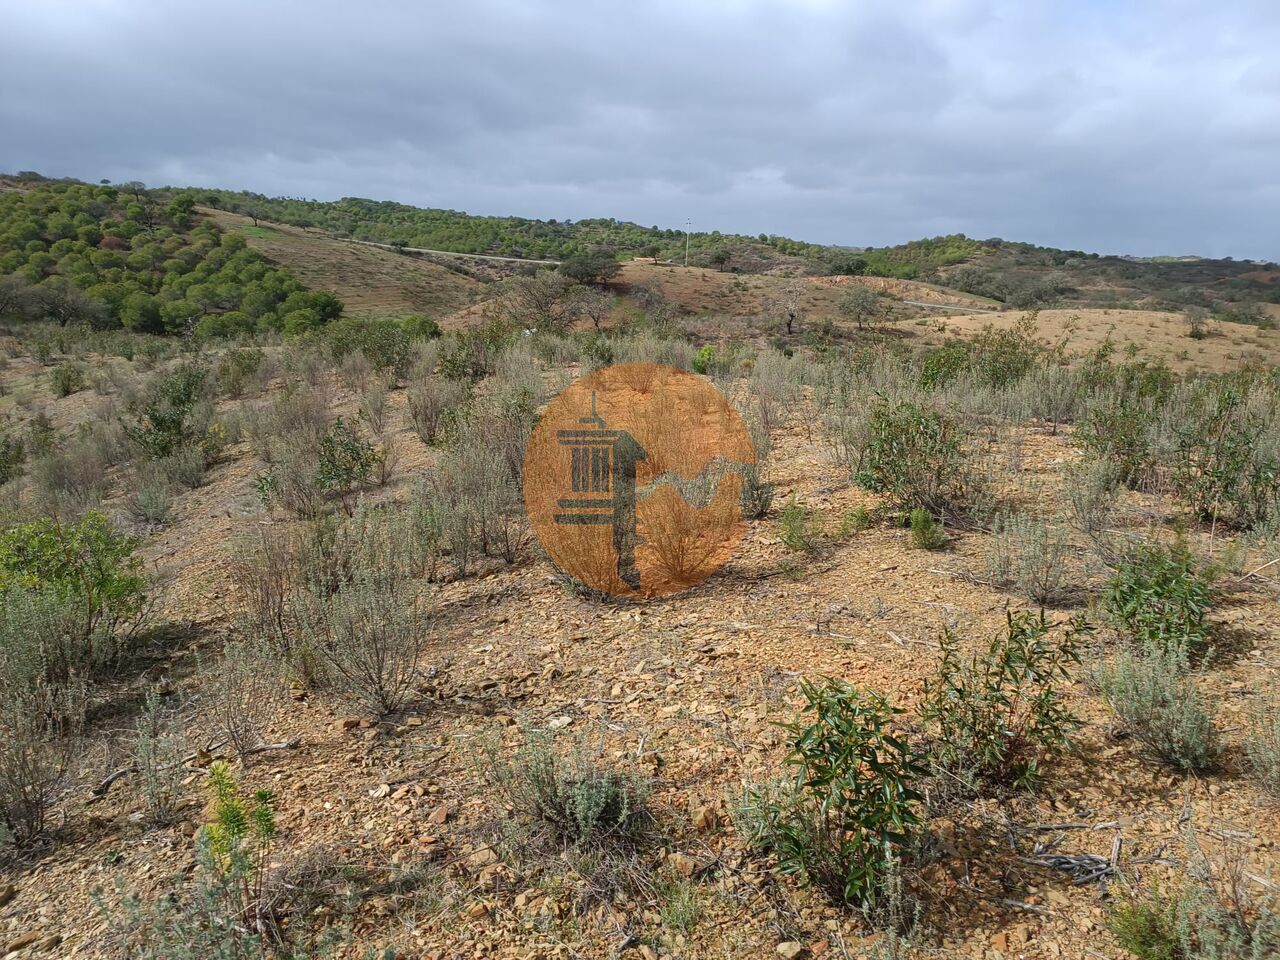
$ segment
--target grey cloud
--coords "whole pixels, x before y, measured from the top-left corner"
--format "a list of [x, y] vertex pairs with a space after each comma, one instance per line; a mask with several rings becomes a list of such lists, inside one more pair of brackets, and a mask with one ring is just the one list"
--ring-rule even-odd
[[952, 230], [1106, 251], [1280, 257], [1275, 225], [1280, 215], [1280, 75], [1273, 55], [1280, 32], [1268, 3], [1234, 0], [1209, 6], [1188, 2], [929, 0], [922, 3], [717, 0], [616, 5], [574, 0], [475, 0], [467, 5], [349, 2], [193, 4], [103, 0], [93, 4], [34, 4], [9, 12], [0, 42], [0, 168], [162, 183], [196, 183], [323, 198], [358, 195], [480, 212], [563, 218], [615, 216], [649, 224], [774, 233], [827, 242], [879, 245]]

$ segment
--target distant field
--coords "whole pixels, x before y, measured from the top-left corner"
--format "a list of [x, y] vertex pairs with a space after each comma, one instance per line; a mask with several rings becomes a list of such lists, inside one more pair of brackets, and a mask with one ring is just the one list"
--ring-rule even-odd
[[[1163, 360], [1177, 372], [1226, 372], [1255, 361], [1274, 364], [1280, 359], [1280, 331], [1261, 329], [1253, 325], [1214, 321], [1207, 326], [1208, 335], [1202, 340], [1191, 339], [1183, 314], [1157, 311], [1106, 309], [1054, 309], [1038, 311], [1037, 330], [1040, 338], [1055, 343], [1065, 338], [1070, 352], [1092, 351], [1109, 337], [1121, 353], [1132, 345], [1142, 357]], [[1026, 315], [1026, 311], [1008, 311], [995, 314], [975, 314], [945, 317], [945, 332], [969, 336], [988, 325], [1008, 329]], [[939, 342], [946, 336], [932, 331], [923, 338], [927, 342]]]
[[201, 212], [226, 229], [240, 233], [256, 251], [290, 269], [308, 288], [333, 290], [345, 303], [348, 316], [390, 316], [420, 313], [437, 318], [458, 311], [483, 294], [485, 284], [423, 259], [402, 255], [375, 247], [350, 244], [292, 226], [254, 224], [249, 217], [201, 207]]

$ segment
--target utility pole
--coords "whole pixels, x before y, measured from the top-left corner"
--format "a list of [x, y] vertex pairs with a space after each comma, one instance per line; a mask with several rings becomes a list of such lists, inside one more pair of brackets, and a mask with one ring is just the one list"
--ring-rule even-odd
[[687, 219], [686, 222], [686, 248], [684, 262], [684, 266], [688, 268], [689, 248], [689, 239], [690, 235], [689, 232], [691, 224], [691, 220]]

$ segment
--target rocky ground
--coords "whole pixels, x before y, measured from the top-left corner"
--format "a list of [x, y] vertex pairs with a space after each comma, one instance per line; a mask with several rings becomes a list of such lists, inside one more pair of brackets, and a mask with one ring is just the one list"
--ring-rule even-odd
[[[746, 849], [730, 815], [743, 784], [779, 777], [785, 737], [775, 724], [793, 717], [801, 677], [834, 676], [878, 691], [911, 709], [937, 660], [937, 636], [950, 625], [975, 645], [1003, 627], [1007, 610], [1031, 605], [985, 583], [986, 535], [956, 531], [944, 552], [911, 549], [906, 531], [885, 525], [836, 537], [841, 517], [876, 498], [849, 485], [806, 408], [780, 430], [769, 472], [781, 502], [792, 495], [815, 511], [829, 535], [814, 556], [795, 556], [780, 543], [773, 519], [754, 521], [731, 563], [687, 593], [644, 603], [603, 602], [575, 596], [531, 550], [512, 568], [497, 566], [439, 589], [431, 650], [415, 705], [403, 714], [375, 723], [328, 697], [300, 692], [281, 707], [268, 739], [298, 746], [257, 755], [240, 773], [244, 786], [275, 791], [282, 835], [273, 855], [281, 864], [314, 856], [361, 881], [350, 924], [358, 949], [392, 947], [398, 957], [771, 957], [864, 955], [882, 936]], [[982, 959], [1121, 957], [1104, 919], [1116, 880], [1075, 883], [1071, 874], [1034, 861], [1044, 852], [1102, 857], [1127, 875], [1175, 871], [1189, 823], [1209, 849], [1243, 859], [1258, 878], [1275, 877], [1280, 820], [1232, 760], [1222, 774], [1202, 779], [1174, 774], [1139, 757], [1133, 743], [1115, 738], [1110, 715], [1081, 672], [1070, 688], [1071, 706], [1084, 720], [1074, 757], [1052, 766], [1040, 792], [961, 804], [929, 824], [939, 854], [919, 880], [923, 907], [920, 952]], [[195, 868], [194, 832], [204, 818], [201, 772], [188, 775], [179, 822], [162, 829], [142, 824], [137, 792], [123, 779], [97, 800], [90, 789], [119, 764], [129, 720], [123, 713], [100, 722], [94, 750], [62, 805], [56, 843], [0, 872], [0, 957], [102, 957], [112, 942], [104, 908], [128, 889], [156, 898], [174, 890]], [[513, 746], [528, 727], [601, 738], [616, 764], [653, 778], [654, 839], [630, 855], [638, 881], [610, 898], [608, 880], [574, 857], [524, 847], [476, 766], [476, 738], [492, 735]], [[236, 538], [284, 518], [263, 513], [252, 483], [258, 466], [247, 444], [237, 444], [201, 487], [178, 500], [174, 522], [145, 540], [149, 567], [164, 586], [157, 619], [169, 626], [143, 677], [192, 700], [190, 741], [203, 742], [193, 661], [218, 649], [240, 596], [231, 557]], [[1229, 580], [1213, 616], [1221, 653], [1204, 681], [1235, 756], [1247, 708], [1280, 679], [1280, 626], [1274, 582], [1263, 573]], [[1018, 496], [1047, 514], [1059, 508], [1063, 466], [1078, 456], [1068, 430], [1028, 427], [1000, 439], [993, 462], [1018, 466]], [[403, 498], [434, 455], [409, 429], [400, 390], [391, 400], [400, 455], [398, 478], [378, 497]], [[1135, 529], [1170, 520], [1167, 503], [1128, 493], [1123, 516]], [[1086, 660], [1107, 656], [1114, 637], [1100, 629], [1089, 642]], [[1195, 532], [1206, 553], [1225, 548], [1208, 530]], [[352, 408], [354, 397], [335, 385], [335, 410]], [[1049, 611], [1059, 624], [1084, 607]], [[87, 404], [79, 394], [53, 405]]]

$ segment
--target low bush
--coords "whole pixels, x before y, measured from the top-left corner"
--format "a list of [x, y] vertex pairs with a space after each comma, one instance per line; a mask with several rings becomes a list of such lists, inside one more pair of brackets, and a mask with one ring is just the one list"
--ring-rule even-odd
[[778, 513], [777, 525], [779, 539], [788, 549], [799, 552], [812, 553], [817, 550], [820, 538], [820, 531], [809, 509], [802, 504], [793, 495]]
[[859, 451], [855, 479], [867, 489], [888, 494], [899, 508], [906, 509], [924, 508], [936, 515], [959, 512], [972, 501], [978, 480], [969, 467], [964, 448], [966, 434], [954, 420], [908, 401], [892, 402], [880, 397], [874, 403], [864, 443]]
[[1092, 456], [1114, 464], [1123, 483], [1131, 489], [1140, 489], [1153, 478], [1157, 468], [1157, 457], [1147, 428], [1154, 415], [1149, 406], [1138, 402], [1114, 399], [1090, 408], [1074, 436]]
[[1247, 530], [1274, 514], [1280, 492], [1280, 452], [1269, 433], [1269, 417], [1251, 407], [1244, 391], [1231, 382], [1210, 381], [1199, 386], [1185, 404], [1178, 405], [1173, 429], [1175, 434], [1170, 467], [1172, 491], [1202, 520], [1229, 523]]
[[407, 374], [412, 357], [413, 339], [397, 320], [387, 318], [379, 319], [343, 318], [328, 324], [320, 333], [334, 360], [340, 364], [347, 356], [358, 352], [365, 357], [374, 370], [401, 378]]
[[141, 623], [148, 606], [141, 560], [136, 554], [137, 540], [117, 531], [103, 514], [87, 513], [76, 524], [45, 518], [10, 528], [0, 536], [0, 599], [28, 610], [56, 611], [62, 628], [53, 634], [32, 636], [46, 679], [61, 680], [75, 673], [91, 675], [119, 658]]
[[23, 438], [6, 433], [0, 435], [0, 486], [21, 476], [27, 459], [27, 449]]
[[783, 872], [800, 873], [836, 900], [873, 913], [884, 900], [886, 884], [900, 858], [910, 849], [920, 822], [916, 781], [924, 774], [921, 759], [903, 735], [894, 730], [894, 717], [901, 712], [877, 694], [860, 691], [836, 679], [817, 684], [805, 680], [800, 687], [806, 702], [800, 717], [785, 726], [792, 748], [786, 762], [796, 770], [791, 784], [749, 788], [737, 820], [751, 845], [774, 853]]
[[358, 705], [379, 716], [401, 709], [412, 695], [419, 675], [418, 663], [431, 638], [429, 612], [410, 584], [397, 584], [362, 573], [327, 597], [307, 596], [300, 600], [296, 614], [300, 631], [322, 670], [322, 679]]
[[1182, 649], [1195, 656], [1207, 648], [1209, 635], [1206, 615], [1212, 603], [1212, 590], [1209, 578], [1198, 566], [1186, 546], [1149, 543], [1141, 546], [1119, 561], [1104, 590], [1102, 604], [1114, 623], [1140, 646], [1151, 645]]
[[1039, 614], [1008, 613], [1007, 630], [993, 637], [985, 650], [966, 659], [961, 655], [959, 638], [948, 629], [942, 636], [942, 658], [934, 675], [926, 683], [920, 716], [934, 734], [934, 757], [941, 767], [967, 781], [1019, 788], [1034, 786], [1040, 778], [1042, 766], [1069, 748], [1071, 735], [1081, 724], [1067, 706], [1064, 687], [1071, 682], [1071, 668], [1079, 662], [1079, 643], [1083, 627], [1077, 623], [1060, 638], [1052, 638], [1042, 610]]
[[1040, 519], [1027, 516], [1012, 516], [998, 520], [991, 543], [992, 551], [988, 559], [988, 571], [991, 581], [1002, 586], [1011, 586], [1018, 592], [1046, 606], [1060, 602], [1067, 596], [1071, 586], [1067, 564], [1069, 546], [1065, 531]]
[[171, 823], [175, 817], [185, 770], [182, 763], [183, 752], [181, 742], [169, 725], [160, 696], [154, 691], [149, 691], [144, 702], [143, 709], [135, 725], [134, 762], [137, 773], [137, 780], [149, 822], [161, 825]]
[[148, 528], [163, 526], [169, 519], [172, 501], [172, 489], [167, 478], [158, 471], [141, 471], [135, 475], [134, 489], [125, 502], [125, 513], [136, 523]]
[[354, 507], [354, 497], [368, 482], [377, 460], [371, 443], [365, 440], [340, 417], [333, 424], [327, 434], [320, 439], [317, 452], [316, 479], [320, 490], [339, 498], [345, 511], [350, 515]]
[[201, 442], [207, 429], [208, 418], [194, 415], [206, 389], [207, 371], [200, 367], [185, 366], [163, 377], [148, 390], [138, 421], [128, 429], [129, 436], [148, 458], [158, 460], [169, 456], [181, 445]]
[[283, 922], [286, 904], [271, 882], [273, 860], [279, 856], [274, 795], [262, 789], [246, 797], [226, 763], [213, 763], [209, 779], [209, 821], [197, 832], [195, 874], [190, 888], [148, 902], [127, 893], [118, 909], [112, 909], [102, 891], [96, 895], [123, 952], [144, 960], [251, 960], [333, 956], [350, 940], [342, 925], [332, 924], [316, 935], [305, 921]]
[[1121, 649], [1113, 664], [1099, 666], [1096, 676], [1098, 685], [1125, 732], [1136, 740], [1149, 757], [1186, 772], [1203, 772], [1216, 768], [1222, 752], [1220, 738], [1211, 716], [1197, 690], [1188, 664], [1186, 646], [1177, 643], [1149, 641], [1139, 650]]
[[645, 806], [650, 786], [640, 777], [610, 768], [603, 759], [603, 744], [584, 737], [573, 739], [567, 749], [558, 749], [554, 737], [545, 731], [526, 730], [524, 742], [509, 760], [503, 757], [497, 737], [480, 744], [479, 762], [488, 781], [498, 791], [504, 803], [536, 833], [560, 845], [594, 845], [633, 842], [643, 833], [649, 819]]
[[262, 389], [261, 374], [266, 370], [266, 354], [259, 348], [236, 348], [226, 352], [219, 361], [216, 374], [219, 387], [223, 395], [232, 398], [240, 398], [251, 388]]
[[1260, 701], [1251, 712], [1248, 734], [1245, 741], [1247, 768], [1251, 777], [1261, 790], [1271, 798], [1280, 800], [1280, 703], [1272, 696]]
[[1185, 827], [1182, 873], [1166, 884], [1126, 883], [1127, 894], [1112, 906], [1108, 926], [1121, 945], [1138, 960], [1263, 960], [1280, 954], [1280, 900], [1271, 884], [1251, 880], [1244, 855], [1226, 850], [1213, 855], [1206, 853], [1192, 824]]
[[908, 518], [911, 544], [915, 549], [934, 550], [941, 550], [947, 543], [947, 537], [942, 524], [938, 522], [931, 512], [924, 508], [915, 508], [910, 513]]
[[437, 377], [433, 375], [425, 375], [417, 378], [408, 388], [408, 403], [410, 416], [415, 430], [424, 443], [433, 446], [440, 438], [450, 420], [455, 422], [464, 414], [471, 397], [470, 385], [465, 381]]
[[22, 847], [35, 843], [47, 835], [51, 810], [63, 791], [78, 745], [77, 739], [85, 714], [84, 688], [71, 685], [54, 685], [40, 679], [31, 684], [21, 675], [27, 672], [0, 658], [0, 854], [8, 841]]
[[85, 377], [83, 369], [78, 364], [64, 363], [55, 367], [49, 372], [55, 395], [60, 398], [65, 398], [83, 389], [85, 384]]
[[226, 741], [238, 756], [246, 758], [262, 745], [264, 731], [278, 709], [283, 686], [278, 657], [275, 651], [256, 640], [237, 640], [226, 643], [221, 660], [203, 666], [201, 687], [203, 711], [215, 737]]

